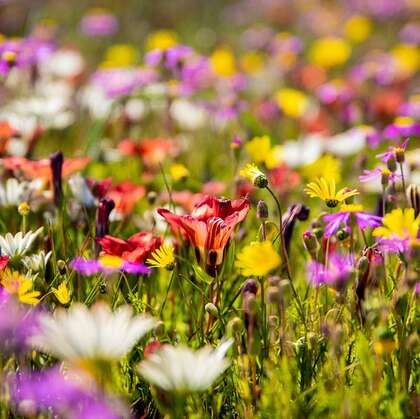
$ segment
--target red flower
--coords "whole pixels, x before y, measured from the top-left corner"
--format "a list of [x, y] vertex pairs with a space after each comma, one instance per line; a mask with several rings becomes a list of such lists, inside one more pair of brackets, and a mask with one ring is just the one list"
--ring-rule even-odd
[[3, 271], [6, 267], [8, 263], [10, 258], [8, 257], [10, 256], [0, 256], [0, 271]]
[[200, 202], [196, 204], [190, 215], [177, 215], [166, 209], [160, 208], [158, 212], [171, 226], [175, 234], [183, 233], [189, 242], [194, 246], [198, 262], [204, 264], [207, 270], [211, 275], [215, 275], [218, 266], [222, 264], [223, 260], [224, 250], [232, 235], [235, 226], [245, 218], [251, 205], [247, 199], [231, 200], [225, 199], [221, 199], [211, 196], [206, 196]]
[[159, 248], [162, 244], [162, 238], [155, 236], [150, 232], [140, 232], [135, 234], [126, 240], [107, 235], [97, 240], [100, 245], [102, 246], [103, 250], [102, 254], [116, 256], [120, 257], [126, 261], [134, 263], [142, 263], [150, 256], [152, 252]]
[[134, 207], [139, 200], [145, 195], [145, 190], [144, 186], [135, 184], [129, 181], [124, 181], [117, 185], [111, 187], [106, 194], [106, 196], [114, 201], [115, 205], [115, 210], [119, 213], [123, 215], [128, 215], [133, 211]]

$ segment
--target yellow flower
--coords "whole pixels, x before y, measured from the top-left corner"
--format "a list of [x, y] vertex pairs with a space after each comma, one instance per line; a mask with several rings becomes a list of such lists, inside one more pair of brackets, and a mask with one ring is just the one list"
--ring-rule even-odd
[[178, 42], [177, 36], [175, 32], [168, 30], [161, 30], [153, 33], [147, 38], [146, 45], [146, 49], [150, 51], [156, 49], [165, 50], [177, 44]]
[[335, 179], [339, 183], [341, 179], [341, 161], [329, 154], [326, 154], [318, 159], [314, 162], [307, 165], [303, 167], [302, 171], [304, 176], [308, 178], [318, 178], [323, 177], [328, 179], [331, 178]]
[[268, 184], [268, 180], [265, 174], [259, 170], [259, 168], [254, 164], [252, 163], [248, 163], [244, 168], [240, 170], [240, 176], [244, 177], [256, 186], [260, 188], [265, 188]]
[[258, 73], [261, 69], [263, 65], [263, 57], [261, 53], [253, 51], [245, 53], [241, 58], [240, 61], [241, 67], [245, 73], [252, 75]]
[[283, 88], [278, 91], [275, 96], [278, 105], [281, 109], [285, 115], [296, 118], [304, 114], [308, 107], [309, 101], [306, 95], [302, 92], [298, 90], [290, 88]]
[[342, 204], [340, 207], [340, 212], [359, 212], [363, 211], [363, 206], [359, 204]]
[[305, 189], [305, 192], [312, 198], [319, 198], [325, 201], [326, 205], [331, 208], [336, 207], [339, 203], [352, 196], [358, 195], [360, 193], [354, 189], [342, 188], [337, 193], [336, 188], [336, 184], [335, 180], [331, 178], [327, 179], [322, 177], [317, 179], [313, 182], [310, 182]]
[[281, 163], [284, 161], [284, 151], [282, 146], [281, 145], [277, 145], [273, 147], [272, 147], [269, 152], [265, 160], [265, 164], [268, 169], [272, 169], [276, 167]]
[[160, 268], [166, 268], [164, 269], [172, 270], [175, 264], [174, 249], [172, 245], [163, 244], [160, 248], [156, 250], [151, 254], [151, 258], [147, 259], [146, 261], [151, 267]]
[[179, 180], [187, 178], [189, 175], [189, 171], [184, 165], [180, 164], [175, 164], [171, 165], [169, 170], [171, 176], [174, 181], [179, 181]]
[[349, 58], [351, 54], [351, 48], [347, 41], [340, 38], [332, 37], [325, 37], [315, 41], [310, 50], [309, 54], [309, 58], [312, 63], [327, 68], [331, 68], [345, 63]]
[[271, 147], [271, 141], [269, 136], [265, 135], [260, 137], [255, 137], [250, 141], [245, 144], [245, 148], [247, 152], [253, 160], [257, 162], [257, 163], [264, 162], [269, 154]]
[[372, 26], [371, 21], [367, 17], [359, 15], [353, 15], [345, 24], [345, 33], [347, 38], [351, 41], [355, 43], [360, 43], [366, 40], [369, 36], [371, 32]]
[[237, 258], [236, 267], [241, 270], [242, 275], [247, 276], [264, 276], [280, 265], [280, 256], [274, 249], [271, 241], [265, 241], [263, 242], [254, 242], [242, 249]]
[[120, 269], [123, 263], [123, 259], [117, 256], [109, 255], [105, 255], [98, 258], [101, 265], [105, 268], [114, 269]]
[[63, 282], [57, 287], [59, 288], [52, 288], [52, 290], [55, 296], [60, 303], [64, 305], [68, 304], [70, 300], [70, 294], [68, 289], [65, 283]]
[[29, 278], [19, 273], [19, 272], [7, 269], [1, 273], [0, 280], [0, 284], [4, 287], [6, 291], [10, 294], [16, 295], [20, 302], [33, 305], [37, 304], [39, 301], [40, 291], [31, 291], [33, 287], [33, 281]]
[[115, 44], [108, 48], [105, 54], [105, 59], [101, 66], [106, 68], [121, 67], [126, 67], [134, 64], [136, 59], [137, 53], [136, 49], [132, 45], [126, 44]]
[[383, 226], [376, 228], [373, 232], [374, 237], [381, 237], [389, 239], [391, 238], [410, 239], [416, 239], [418, 230], [420, 225], [420, 215], [416, 216], [413, 208], [404, 209], [398, 208], [385, 215], [383, 219]]
[[419, 48], [413, 45], [405, 44], [398, 44], [391, 52], [391, 54], [401, 71], [410, 75], [415, 73], [419, 69], [420, 65], [420, 52]]
[[236, 73], [235, 59], [232, 52], [229, 48], [223, 47], [214, 51], [210, 58], [211, 67], [216, 75], [223, 77], [229, 77]]
[[386, 340], [381, 340], [374, 342], [373, 347], [374, 350], [377, 355], [389, 354], [390, 353], [396, 348], [396, 344], [394, 340], [390, 339], [384, 339]]

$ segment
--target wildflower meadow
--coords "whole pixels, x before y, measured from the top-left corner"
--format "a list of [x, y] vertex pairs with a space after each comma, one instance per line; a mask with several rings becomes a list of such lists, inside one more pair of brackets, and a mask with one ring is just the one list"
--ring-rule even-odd
[[59, 419], [344, 418], [420, 418], [420, 6], [416, 0], [76, 0], [0, 0], [0, 418]]

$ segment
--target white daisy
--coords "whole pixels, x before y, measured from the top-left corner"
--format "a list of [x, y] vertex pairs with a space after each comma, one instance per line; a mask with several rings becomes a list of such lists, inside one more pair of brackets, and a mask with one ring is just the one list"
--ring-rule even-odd
[[0, 207], [6, 207], [17, 206], [21, 204], [22, 202], [27, 200], [29, 186], [27, 182], [20, 182], [14, 178], [10, 178], [4, 183], [0, 183]]
[[31, 271], [35, 272], [44, 271], [49, 259], [51, 256], [52, 252], [45, 253], [45, 251], [42, 251], [37, 254], [34, 254], [29, 256], [25, 256], [22, 260], [23, 263], [26, 268]]
[[132, 315], [132, 310], [130, 306], [124, 306], [113, 312], [106, 304], [97, 304], [90, 309], [81, 304], [75, 304], [69, 310], [59, 309], [53, 314], [44, 314], [39, 317], [40, 328], [36, 335], [31, 337], [30, 341], [34, 346], [51, 353], [58, 358], [75, 361], [88, 360], [115, 360], [119, 359], [130, 351], [137, 341], [155, 326], [157, 320], [147, 315]]
[[14, 235], [8, 233], [4, 236], [0, 235], [0, 247], [2, 255], [6, 255], [12, 258], [16, 257], [20, 257], [26, 254], [35, 240], [40, 234], [43, 230], [43, 226], [34, 232], [29, 231], [24, 235], [21, 231]]
[[176, 346], [166, 345], [152, 354], [138, 365], [138, 371], [142, 377], [151, 383], [164, 390], [170, 392], [188, 392], [203, 391], [210, 387], [215, 380], [221, 375], [230, 364], [229, 360], [225, 359], [225, 354], [233, 342], [229, 339], [215, 349], [209, 346], [206, 346], [196, 351], [184, 346]]

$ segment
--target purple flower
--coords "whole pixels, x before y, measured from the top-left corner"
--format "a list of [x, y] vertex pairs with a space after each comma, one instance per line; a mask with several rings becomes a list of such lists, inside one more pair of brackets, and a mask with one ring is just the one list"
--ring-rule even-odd
[[108, 97], [115, 98], [132, 94], [136, 89], [149, 84], [157, 80], [157, 74], [154, 70], [150, 69], [120, 68], [114, 68], [110, 69], [98, 70], [92, 77], [92, 82], [102, 88]]
[[329, 258], [327, 267], [323, 264], [316, 261], [311, 261], [306, 264], [307, 272], [307, 277], [309, 281], [314, 287], [318, 287], [323, 284], [340, 288], [346, 283], [354, 269], [354, 255], [345, 255], [334, 253]]
[[410, 239], [404, 239], [395, 237], [393, 238], [379, 238], [377, 241], [378, 247], [377, 245], [378, 250], [384, 253], [400, 253], [402, 254], [408, 251], [410, 247]]
[[77, 257], [70, 262], [70, 267], [85, 276], [91, 276], [98, 273], [110, 274], [116, 272], [125, 272], [130, 274], [145, 275], [149, 275], [152, 269], [141, 263], [137, 263], [129, 262], [117, 257], [103, 256], [98, 259], [86, 259], [79, 257]]
[[80, 23], [80, 29], [82, 33], [88, 36], [96, 37], [109, 36], [114, 34], [118, 29], [118, 22], [115, 16], [109, 12], [101, 9], [91, 11], [83, 17]]
[[418, 295], [420, 295], [420, 282], [417, 282], [415, 286], [415, 293]]
[[31, 412], [52, 409], [56, 415], [61, 415], [75, 419], [94, 419], [98, 418], [107, 419], [115, 419], [127, 417], [122, 406], [114, 400], [112, 402], [102, 393], [93, 386], [93, 382], [88, 388], [86, 384], [86, 377], [80, 376], [74, 373], [64, 375], [57, 367], [42, 372], [24, 373], [20, 372], [15, 375], [11, 381], [11, 396], [15, 403], [22, 409], [25, 407]]
[[356, 223], [361, 230], [364, 230], [369, 227], [376, 227], [381, 225], [382, 218], [369, 213], [362, 210], [362, 207], [359, 205], [344, 205], [341, 207], [341, 211], [333, 214], [329, 214], [323, 217], [323, 219], [327, 224], [325, 230], [325, 237], [330, 237], [336, 233], [341, 226], [349, 227], [350, 222], [352, 215]]
[[27, 338], [31, 335], [32, 331], [36, 324], [37, 312], [26, 309], [21, 305], [9, 294], [2, 289], [0, 289], [0, 347], [2, 352], [7, 353], [24, 349]]
[[405, 141], [398, 146], [397, 147], [393, 146], [389, 147], [387, 151], [383, 153], [377, 155], [376, 157], [381, 159], [382, 162], [387, 163], [389, 159], [396, 158], [396, 153], [398, 150], [405, 151], [407, 147], [409, 139], [407, 138]]
[[401, 137], [416, 136], [420, 136], [420, 123], [414, 121], [407, 123], [394, 123], [386, 126], [382, 133], [384, 138], [393, 140], [396, 139], [400, 139]]
[[376, 168], [363, 171], [363, 175], [359, 176], [359, 181], [362, 182], [369, 182], [377, 180], [382, 178], [384, 175], [388, 177], [388, 179], [391, 183], [395, 183], [396, 180], [402, 176], [394, 172], [390, 172], [388, 169], [379, 167], [376, 167]]

